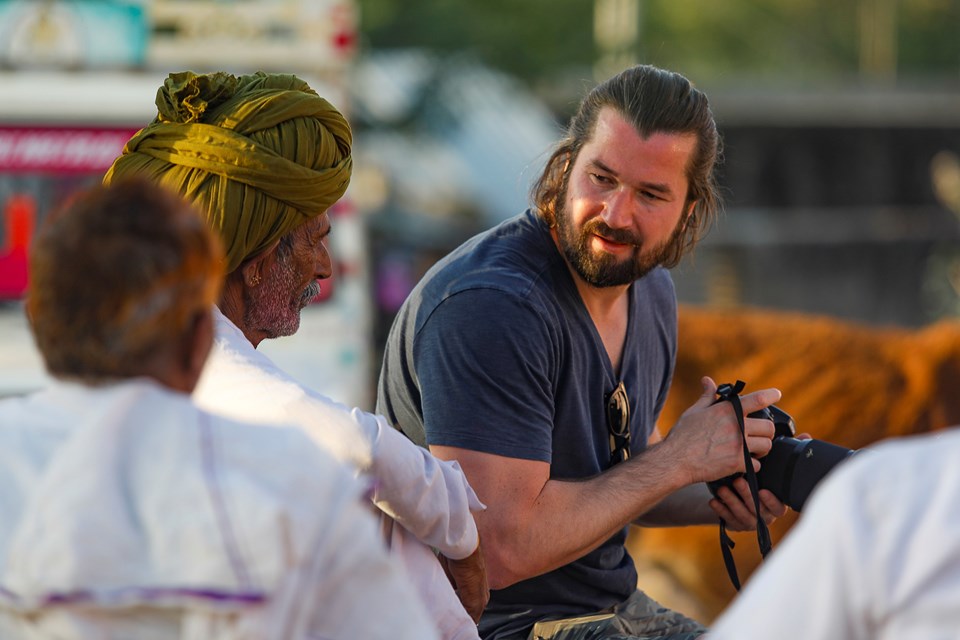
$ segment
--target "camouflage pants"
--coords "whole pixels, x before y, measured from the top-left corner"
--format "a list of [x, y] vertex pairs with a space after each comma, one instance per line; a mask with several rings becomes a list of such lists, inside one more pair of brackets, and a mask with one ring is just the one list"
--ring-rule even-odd
[[502, 640], [691, 640], [706, 633], [706, 628], [690, 618], [664, 607], [640, 591], [636, 591], [631, 597], [609, 610], [595, 614], [537, 622], [527, 636], [517, 636]]

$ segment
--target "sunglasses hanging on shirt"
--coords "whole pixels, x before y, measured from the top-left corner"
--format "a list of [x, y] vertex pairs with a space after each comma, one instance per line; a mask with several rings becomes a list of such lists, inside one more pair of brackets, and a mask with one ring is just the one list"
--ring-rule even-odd
[[626, 460], [630, 457], [630, 408], [629, 399], [623, 382], [621, 381], [613, 391], [605, 395], [605, 404], [611, 455], [610, 467]]

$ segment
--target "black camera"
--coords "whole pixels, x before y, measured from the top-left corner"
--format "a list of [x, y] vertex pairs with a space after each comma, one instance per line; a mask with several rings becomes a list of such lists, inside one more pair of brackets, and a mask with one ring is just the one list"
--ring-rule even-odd
[[[775, 426], [775, 431], [770, 452], [761, 459], [761, 467], [757, 475], [759, 488], [769, 490], [786, 505], [799, 512], [812, 491], [822, 478], [839, 463], [856, 451], [824, 441], [813, 439], [798, 439], [794, 437], [796, 430], [792, 417], [773, 404], [765, 409], [751, 413], [748, 417], [772, 420]], [[735, 478], [742, 477], [742, 473], [725, 477], [707, 484], [714, 496], [720, 486], [730, 486]]]

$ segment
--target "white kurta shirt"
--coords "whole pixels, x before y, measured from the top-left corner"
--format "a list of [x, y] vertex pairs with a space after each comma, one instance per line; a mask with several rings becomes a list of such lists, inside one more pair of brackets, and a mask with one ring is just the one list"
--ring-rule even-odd
[[716, 622], [709, 636], [712, 640], [768, 638], [807, 640], [902, 640], [906, 638], [944, 640], [960, 637], [960, 428], [943, 432], [889, 441], [860, 452], [828, 476], [811, 497], [798, 522], [749, 581], [728, 610]]
[[216, 333], [214, 345], [194, 395], [195, 402], [204, 409], [230, 417], [265, 423], [300, 425], [314, 442], [370, 478], [374, 485], [373, 503], [401, 527], [391, 526], [390, 546], [405, 562], [422, 599], [439, 626], [443, 639], [477, 639], [476, 625], [466, 614], [430, 547], [450, 558], [459, 559], [470, 555], [478, 545], [478, 534], [471, 511], [484, 509], [456, 462], [441, 461], [391, 427], [383, 417], [347, 407], [302, 385], [255, 348], [229, 319], [215, 308]]
[[264, 427], [233, 422], [198, 410], [189, 398], [141, 378], [98, 388], [56, 381], [47, 391], [0, 402], [0, 633], [3, 640], [64, 639], [149, 640], [163, 638], [234, 640], [313, 638], [437, 638], [433, 623], [417, 598], [410, 594], [404, 571], [384, 552], [375, 520], [362, 496], [363, 488], [344, 467], [309, 441], [300, 428]]

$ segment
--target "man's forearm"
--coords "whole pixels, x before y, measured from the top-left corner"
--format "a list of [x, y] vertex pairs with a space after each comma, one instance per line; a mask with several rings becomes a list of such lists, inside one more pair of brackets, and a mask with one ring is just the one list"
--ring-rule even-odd
[[[632, 458], [595, 477], [578, 482], [551, 479], [549, 462], [504, 457], [455, 447], [431, 446], [438, 458], [458, 459], [471, 484], [488, 509], [477, 515], [491, 588], [498, 589], [565, 565], [596, 548], [626, 524], [634, 522], [682, 487], [743, 471], [743, 436], [734, 412], [728, 403], [714, 404], [715, 383], [704, 378], [704, 395], [683, 415], [665, 439]], [[774, 426], [768, 420], [749, 419], [743, 423], [750, 452], [760, 457], [769, 451]], [[780, 399], [778, 390], [763, 390], [741, 397], [744, 413], [754, 411]], [[668, 515], [677, 506], [668, 502]], [[710, 521], [700, 515], [692, 521]]]
[[666, 527], [711, 524], [715, 524], [718, 519], [716, 514], [709, 506], [708, 502], [712, 497], [705, 483], [696, 483], [682, 488], [670, 495], [634, 521], [635, 525], [649, 527]]
[[[477, 515], [491, 588], [497, 589], [547, 572], [576, 560], [599, 546], [618, 531], [689, 481], [670, 459], [670, 455], [658, 445], [601, 475], [582, 481], [547, 480], [534, 500], [526, 505], [506, 500], [488, 502], [488, 510]], [[468, 463], [461, 459], [469, 477], [473, 477]]]

